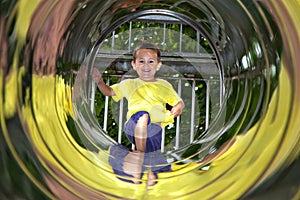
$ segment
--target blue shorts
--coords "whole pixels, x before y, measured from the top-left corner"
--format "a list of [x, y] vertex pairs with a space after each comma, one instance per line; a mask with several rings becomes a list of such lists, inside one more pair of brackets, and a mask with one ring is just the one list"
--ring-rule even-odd
[[[127, 155], [131, 152], [129, 149], [124, 146], [120, 144], [116, 145], [110, 146], [110, 150], [109, 163], [113, 170], [115, 174], [119, 175], [118, 178], [123, 181], [131, 183], [133, 183], [133, 181], [129, 178], [134, 176], [131, 174], [125, 173], [123, 168], [124, 164], [124, 160]], [[142, 177], [145, 171], [151, 170], [157, 178], [157, 174], [161, 172], [167, 172], [171, 171], [171, 165], [167, 163], [166, 159], [164, 157], [160, 151], [154, 151], [156, 152], [146, 153], [143, 161], [142, 168], [141, 177]]]
[[124, 127], [124, 131], [129, 141], [135, 145], [135, 141], [134, 132], [137, 122], [142, 115], [147, 114], [148, 114], [149, 117], [147, 131], [146, 148], [145, 152], [147, 153], [149, 152], [153, 152], [161, 149], [162, 131], [162, 130], [161, 126], [157, 124], [151, 123], [150, 115], [145, 111], [140, 111], [131, 116], [131, 118], [125, 123]]

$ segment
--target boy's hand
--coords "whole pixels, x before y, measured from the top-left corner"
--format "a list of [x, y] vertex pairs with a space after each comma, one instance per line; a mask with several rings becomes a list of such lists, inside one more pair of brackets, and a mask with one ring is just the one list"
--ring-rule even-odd
[[102, 75], [97, 68], [92, 68], [91, 73], [91, 75], [94, 81], [97, 85], [97, 86], [103, 95], [108, 96], [115, 96], [115, 94], [113, 90], [110, 86], [106, 85], [106, 84], [103, 80]]
[[92, 68], [91, 73], [93, 79], [96, 84], [99, 84], [102, 80], [103, 82], [102, 75], [97, 68]]
[[181, 115], [182, 111], [184, 107], [184, 103], [181, 101], [174, 106], [172, 108], [170, 112], [171, 112], [171, 115], [174, 115], [176, 117], [180, 115]]

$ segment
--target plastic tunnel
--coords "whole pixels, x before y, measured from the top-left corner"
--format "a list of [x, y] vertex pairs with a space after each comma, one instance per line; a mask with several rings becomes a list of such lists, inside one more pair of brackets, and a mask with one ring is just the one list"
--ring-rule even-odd
[[[0, 199], [215, 199], [251, 199], [257, 191], [264, 191], [290, 166], [299, 158], [300, 146], [300, 60], [299, 53], [300, 25], [300, 2], [296, 0], [282, 1], [256, 0], [242, 1], [172, 0], [168, 1], [152, 0], [100, 0], [59, 0], [28, 0], [10, 1], [0, 0], [0, 118], [1, 122], [0, 147], [1, 158], [0, 173]], [[175, 120], [174, 126], [167, 127], [163, 135], [162, 150], [141, 155], [132, 150], [122, 131], [126, 110], [126, 101], [116, 103], [100, 94], [91, 77], [92, 67], [98, 67], [108, 84], [135, 76], [131, 69], [130, 62], [132, 51], [139, 42], [144, 40], [156, 43], [161, 47], [163, 64], [159, 76], [169, 80], [185, 102], [183, 114]], [[300, 199], [299, 182], [282, 196], [277, 196], [283, 199]], [[155, 172], [155, 178], [151, 177], [151, 172]], [[121, 170], [127, 173], [115, 173]]]

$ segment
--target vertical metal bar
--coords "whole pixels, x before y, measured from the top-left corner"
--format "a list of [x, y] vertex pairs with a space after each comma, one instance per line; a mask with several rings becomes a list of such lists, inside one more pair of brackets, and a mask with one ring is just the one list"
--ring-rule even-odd
[[165, 145], [164, 147], [165, 141], [165, 129], [162, 129], [162, 134], [161, 147], [161, 152], [165, 152], [164, 151]]
[[193, 80], [192, 87], [192, 95], [191, 99], [192, 97], [191, 108], [191, 114], [190, 129], [190, 141], [191, 143], [194, 139], [194, 129], [195, 113], [195, 92], [196, 82], [197, 81]]
[[90, 102], [91, 100], [90, 106], [91, 112], [94, 113], [94, 109], [95, 99], [96, 85], [96, 84], [92, 79], [92, 84], [91, 82], [92, 85], [90, 97]]
[[[178, 149], [179, 147], [179, 141], [180, 125], [180, 116], [178, 116], [176, 122], [176, 138], [175, 145], [175, 149]], [[178, 82], [178, 95], [181, 96], [181, 80], [179, 77]]]
[[223, 102], [224, 94], [224, 86], [223, 88], [224, 84], [223, 86], [223, 80], [224, 79], [220, 78], [220, 109], [221, 107]]
[[196, 37], [197, 35], [197, 40], [196, 53], [199, 54], [200, 52], [200, 34], [198, 30], [196, 34], [197, 34]]
[[[105, 96], [105, 102], [104, 115], [103, 130], [106, 131], [107, 131], [108, 117], [108, 111], [109, 103], [108, 105], [109, 101], [109, 97], [107, 96]], [[110, 85], [110, 78], [108, 75], [106, 84], [109, 85]]]
[[129, 42], [128, 47], [128, 51], [132, 50], [131, 49], [131, 45], [132, 31], [132, 21], [130, 21], [129, 26], [129, 37], [128, 44]]
[[123, 120], [123, 111], [124, 101], [122, 98], [120, 101], [119, 116], [119, 120], [118, 125], [119, 123], [118, 136], [118, 143], [122, 144], [121, 143], [122, 134]]
[[210, 99], [210, 82], [211, 81], [207, 80], [206, 85], [207, 88], [206, 93], [206, 110], [205, 125], [205, 130], [207, 130], [209, 125], [209, 115]]
[[164, 23], [163, 26], [164, 26], [163, 31], [163, 51], [165, 51], [166, 45], [166, 23]]
[[[162, 131], [162, 135], [161, 146], [161, 152], [164, 152], [165, 148], [165, 127]], [[166, 45], [166, 23], [164, 23], [163, 26], [164, 27], [163, 30], [163, 51], [165, 51]]]
[[115, 31], [113, 31], [112, 36], [112, 45], [111, 50], [113, 51], [115, 48], [114, 49], [115, 45]]
[[180, 41], [179, 48], [179, 52], [182, 53], [182, 42], [183, 30], [183, 26], [184, 25], [180, 24]]

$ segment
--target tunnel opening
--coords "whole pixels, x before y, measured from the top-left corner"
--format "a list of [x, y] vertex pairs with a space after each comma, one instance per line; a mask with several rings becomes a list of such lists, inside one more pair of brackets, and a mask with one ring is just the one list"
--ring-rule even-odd
[[[177, 13], [172, 13], [172, 15], [165, 15], [165, 11], [156, 12], [148, 11], [139, 15], [135, 18], [121, 21], [115, 25], [116, 29], [112, 30], [99, 44], [90, 64], [92, 67], [96, 67], [100, 69], [107, 85], [111, 85], [127, 78], [136, 78], [137, 74], [132, 69], [131, 62], [133, 49], [142, 42], [149, 42], [157, 44], [161, 48], [163, 65], [156, 76], [168, 80], [182, 97], [186, 105], [183, 114], [175, 120], [174, 124], [165, 128], [163, 132], [161, 151], [168, 152], [187, 146], [202, 135], [208, 129], [210, 124], [219, 112], [224, 94], [224, 86], [222, 74], [218, 61], [209, 41], [200, 30], [189, 24], [189, 21], [183, 21], [175, 17]], [[114, 103], [109, 97], [105, 97], [100, 93], [95, 84], [91, 81], [90, 98], [90, 106], [91, 110], [96, 116], [99, 123], [105, 133], [121, 144], [130, 147], [131, 143], [126, 139], [123, 133], [123, 125], [126, 119], [127, 101], [122, 99], [119, 103]]]

